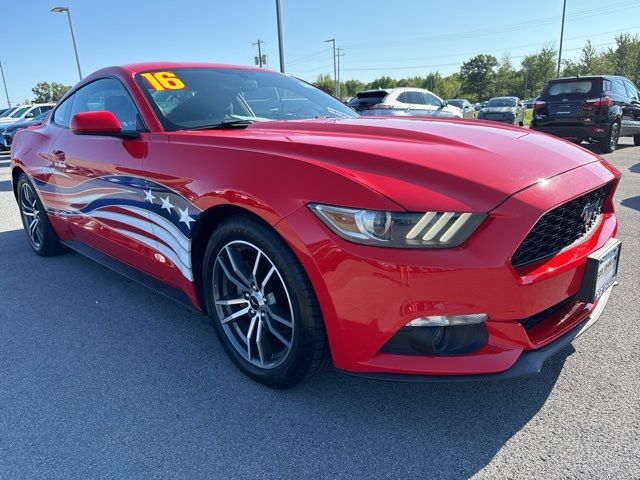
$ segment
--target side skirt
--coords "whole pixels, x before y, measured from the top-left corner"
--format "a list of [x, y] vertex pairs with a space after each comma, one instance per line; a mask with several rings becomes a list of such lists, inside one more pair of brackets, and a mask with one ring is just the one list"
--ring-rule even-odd
[[84, 243], [74, 240], [59, 241], [69, 248], [102, 265], [119, 274], [179, 303], [198, 313], [203, 313], [194, 307], [188, 296], [181, 290], [168, 286], [157, 279], [126, 264], [89, 246]]

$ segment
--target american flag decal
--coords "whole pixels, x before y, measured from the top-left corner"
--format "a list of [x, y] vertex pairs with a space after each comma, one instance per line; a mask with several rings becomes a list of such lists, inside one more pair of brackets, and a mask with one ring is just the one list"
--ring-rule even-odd
[[41, 199], [48, 212], [52, 214], [66, 217], [81, 216], [90, 218], [156, 251], [172, 262], [188, 280], [193, 281], [191, 262], [191, 243], [193, 226], [202, 212], [189, 201], [164, 185], [138, 177], [118, 175], [109, 175], [88, 179], [74, 185], [67, 181], [61, 186], [34, 179]]

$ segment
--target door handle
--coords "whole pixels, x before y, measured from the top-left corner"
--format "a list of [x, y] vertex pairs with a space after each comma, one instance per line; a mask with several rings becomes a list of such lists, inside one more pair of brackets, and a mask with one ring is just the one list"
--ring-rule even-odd
[[61, 168], [66, 166], [66, 159], [64, 151], [58, 150], [54, 150], [52, 153], [52, 158], [54, 167], [59, 167]]

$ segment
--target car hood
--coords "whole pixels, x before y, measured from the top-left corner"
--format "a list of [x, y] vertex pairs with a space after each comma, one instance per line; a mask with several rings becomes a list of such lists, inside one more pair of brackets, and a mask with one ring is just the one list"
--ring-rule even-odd
[[515, 111], [517, 107], [485, 107], [481, 110], [485, 113], [511, 113]]
[[547, 135], [518, 128], [494, 125], [469, 120], [361, 117], [356, 119], [323, 119], [299, 121], [276, 121], [253, 124], [243, 130], [222, 130], [175, 132], [181, 141], [225, 146], [290, 157], [334, 171], [380, 193], [408, 211], [438, 210], [488, 212], [515, 193], [540, 181], [598, 160], [597, 156], [568, 142]]

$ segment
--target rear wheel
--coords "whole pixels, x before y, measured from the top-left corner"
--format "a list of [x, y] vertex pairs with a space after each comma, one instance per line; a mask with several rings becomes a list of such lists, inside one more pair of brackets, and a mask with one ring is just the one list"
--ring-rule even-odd
[[238, 368], [251, 378], [272, 388], [289, 388], [321, 371], [329, 359], [328, 348], [322, 316], [314, 291], [303, 269], [286, 244], [268, 227], [251, 218], [241, 216], [229, 219], [216, 229], [209, 242], [205, 256], [204, 269], [207, 307], [217, 336], [229, 356]]
[[64, 248], [60, 243], [56, 234], [53, 229], [49, 220], [45, 209], [27, 175], [23, 173], [20, 175], [17, 186], [17, 196], [20, 213], [24, 229], [30, 244], [35, 253], [42, 256], [52, 256], [63, 252]]
[[620, 126], [617, 122], [612, 124], [609, 134], [605, 137], [600, 140], [599, 144], [603, 153], [611, 153], [615, 151], [617, 147], [619, 138]]

